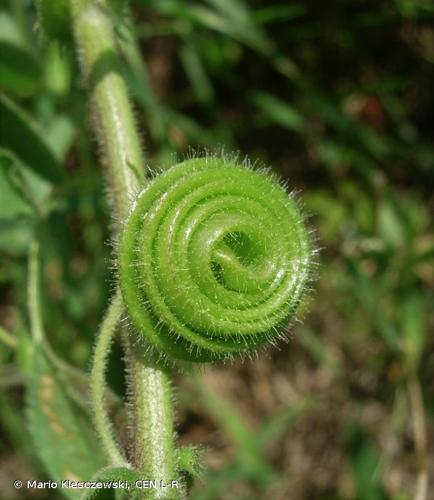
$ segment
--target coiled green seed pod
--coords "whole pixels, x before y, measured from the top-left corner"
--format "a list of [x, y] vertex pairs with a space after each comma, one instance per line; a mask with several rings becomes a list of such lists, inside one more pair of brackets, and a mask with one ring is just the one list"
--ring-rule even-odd
[[230, 357], [235, 354], [246, 353], [278, 338], [293, 318], [310, 279], [312, 247], [309, 235], [297, 205], [274, 176], [266, 172], [256, 171], [227, 159], [204, 157], [189, 160], [175, 166], [154, 179], [138, 197], [123, 230], [119, 252], [119, 280], [128, 313], [135, 327], [149, 344], [168, 357], [191, 361], [206, 361]]

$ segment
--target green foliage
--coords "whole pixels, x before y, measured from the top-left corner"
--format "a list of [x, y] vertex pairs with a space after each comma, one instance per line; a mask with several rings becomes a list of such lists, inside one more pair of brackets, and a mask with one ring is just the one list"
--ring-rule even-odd
[[177, 453], [177, 465], [178, 469], [186, 478], [187, 485], [190, 487], [192, 486], [194, 479], [201, 479], [203, 475], [203, 467], [202, 462], [203, 450], [193, 446], [189, 446], [180, 448]]
[[29, 205], [21, 195], [19, 188], [14, 181], [12, 170], [15, 164], [15, 159], [5, 152], [0, 151], [0, 191], [2, 194], [2, 209], [0, 214], [2, 219], [13, 219], [22, 216], [28, 216], [31, 212], [31, 208]]
[[[33, 234], [33, 205], [26, 189], [29, 185], [22, 177], [29, 174], [17, 158], [9, 151], [0, 149], [0, 192], [2, 195], [2, 203], [0, 209], [0, 247], [2, 251], [11, 254], [26, 254], [31, 239]], [[32, 190], [38, 189], [40, 186], [34, 177], [30, 185]]]
[[20, 95], [26, 95], [35, 93], [40, 86], [42, 77], [41, 69], [37, 61], [29, 54], [6, 41], [0, 41], [0, 89], [8, 91]]
[[[109, 467], [101, 470], [91, 479], [94, 481], [103, 483], [101, 488], [96, 488], [91, 492], [83, 495], [83, 500], [107, 500], [111, 499], [139, 500], [141, 497], [141, 491], [135, 487], [136, 481], [143, 479], [136, 471], [125, 467]], [[107, 485], [111, 482], [127, 482], [128, 488], [123, 487], [119, 490], [114, 488], [108, 488]]]
[[302, 130], [304, 124], [304, 118], [296, 109], [283, 101], [269, 94], [261, 92], [256, 92], [253, 98], [253, 101], [257, 106], [267, 120], [267, 121], [292, 131]]
[[[68, 397], [65, 387], [58, 378], [56, 371], [40, 348], [36, 346], [33, 355], [32, 367], [28, 376], [28, 390], [27, 398], [29, 429], [38, 454], [52, 479], [60, 482], [64, 479], [69, 479], [73, 481], [88, 481], [104, 463], [95, 434], [89, 420], [89, 416]], [[74, 489], [64, 489], [63, 493], [70, 498], [74, 499], [82, 497], [80, 490]]]
[[16, 23], [12, 17], [5, 12], [0, 12], [0, 91], [6, 91], [11, 93], [20, 97], [30, 96], [41, 90], [42, 84], [42, 69], [39, 61], [26, 45]]
[[[10, 150], [37, 173], [49, 180], [57, 182], [62, 179], [62, 170], [56, 158], [47, 144], [39, 127], [31, 117], [5, 96], [0, 96], [0, 122], [2, 125], [2, 133], [0, 137], [0, 147]], [[25, 144], [25, 149], [21, 146]]]
[[59, 41], [63, 43], [72, 41], [72, 34], [70, 6], [70, 0], [37, 0], [39, 20], [43, 34], [49, 39]]

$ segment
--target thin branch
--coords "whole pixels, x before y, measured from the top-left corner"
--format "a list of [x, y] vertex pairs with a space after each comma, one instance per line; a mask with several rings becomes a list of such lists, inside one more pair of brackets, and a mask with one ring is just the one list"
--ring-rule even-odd
[[126, 460], [114, 435], [114, 431], [106, 409], [105, 399], [106, 389], [105, 374], [108, 357], [116, 328], [123, 310], [122, 299], [120, 292], [118, 291], [113, 300], [100, 327], [95, 348], [91, 376], [91, 391], [93, 404], [94, 418], [96, 429], [105, 450], [113, 465], [125, 464]]
[[39, 244], [35, 239], [30, 246], [28, 261], [28, 276], [27, 299], [31, 334], [35, 343], [42, 343], [44, 339], [44, 334], [43, 325], [41, 317], [40, 304], [39, 275]]

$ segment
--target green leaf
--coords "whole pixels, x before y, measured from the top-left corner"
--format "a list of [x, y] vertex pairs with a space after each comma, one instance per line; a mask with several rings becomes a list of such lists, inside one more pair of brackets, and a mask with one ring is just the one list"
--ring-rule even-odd
[[177, 450], [177, 469], [182, 476], [188, 491], [194, 485], [194, 479], [203, 480], [204, 473], [204, 469], [202, 462], [203, 449], [195, 446], [186, 446], [188, 447], [183, 447]]
[[[0, 167], [3, 171], [5, 176], [11, 187], [20, 199], [22, 204], [26, 204], [27, 210], [21, 214], [18, 213], [14, 216], [25, 215], [31, 218], [38, 214], [47, 214], [52, 206], [52, 200], [51, 196], [52, 189], [52, 185], [22, 163], [16, 155], [9, 151], [0, 148]], [[0, 218], [6, 218], [3, 214], [13, 208], [12, 202], [9, 206], [6, 204], [0, 208]], [[12, 201], [9, 196], [10, 203]]]
[[251, 10], [244, 0], [205, 0], [214, 10], [209, 11], [195, 7], [196, 12], [209, 27], [228, 34], [234, 38], [250, 46], [259, 52], [266, 53], [271, 50], [272, 44], [260, 26], [256, 24], [252, 15]]
[[13, 256], [23, 256], [27, 255], [29, 246], [33, 235], [33, 223], [30, 219], [17, 218], [12, 220], [4, 220], [0, 219], [0, 251]]
[[426, 339], [427, 332], [426, 321], [426, 311], [424, 307], [424, 301], [422, 296], [415, 291], [403, 301], [401, 318], [402, 322], [402, 329], [404, 336], [404, 352], [409, 369], [413, 372], [417, 370], [423, 351]]
[[180, 50], [180, 57], [186, 73], [192, 85], [194, 91], [198, 99], [202, 102], [208, 104], [213, 100], [213, 89], [204, 67], [200, 56], [194, 44], [186, 41]]
[[11, 176], [11, 167], [13, 167], [12, 159], [3, 155], [0, 149], [0, 198], [2, 201], [0, 207], [0, 220], [9, 220], [17, 218], [21, 216], [29, 216], [32, 212], [31, 208], [15, 185]]
[[[86, 492], [83, 496], [83, 500], [108, 500], [111, 498], [119, 498], [114, 496], [114, 492], [119, 491], [121, 498], [131, 500], [143, 498], [143, 492], [135, 487], [136, 481], [143, 479], [135, 470], [125, 467], [109, 467], [99, 471], [93, 478], [93, 481], [102, 483], [100, 488], [96, 488], [90, 492]], [[122, 485], [122, 488], [118, 490], [107, 487], [111, 481], [118, 481], [125, 482], [126, 486]]]
[[44, 68], [44, 80], [46, 89], [55, 95], [64, 97], [68, 95], [70, 89], [72, 73], [72, 65], [70, 55], [58, 44], [53, 42], [48, 45]]
[[371, 321], [393, 353], [401, 353], [399, 335], [394, 323], [386, 314], [382, 305], [382, 298], [381, 287], [370, 279], [363, 273], [360, 263], [355, 260], [348, 259], [347, 262], [354, 294], [358, 299], [367, 314], [367, 321]]
[[59, 115], [54, 118], [47, 129], [46, 140], [59, 162], [63, 160], [71, 145], [75, 134], [75, 128], [71, 119], [64, 115]]
[[379, 500], [385, 500], [386, 496], [381, 481], [381, 468], [380, 457], [374, 444], [368, 438], [357, 424], [352, 424], [347, 431], [348, 433], [349, 456], [351, 461], [352, 472], [354, 484], [356, 491], [356, 498], [362, 499]]
[[45, 36], [50, 39], [56, 40], [60, 42], [69, 42], [72, 36], [71, 29], [71, 21], [70, 2], [67, 0], [37, 0], [37, 4], [39, 17], [39, 22]]
[[0, 89], [14, 94], [20, 96], [28, 96], [34, 94], [40, 89], [42, 82], [42, 73], [41, 68], [37, 60], [28, 52], [22, 48], [9, 42], [10, 41], [0, 40]]
[[47, 179], [55, 182], [59, 182], [63, 176], [60, 166], [55, 156], [50, 148], [47, 144], [42, 134], [34, 120], [4, 95], [0, 95], [0, 147], [11, 150], [18, 157], [38, 174]]
[[171, 16], [179, 22], [181, 20], [195, 27], [201, 27], [228, 36], [237, 41], [248, 46], [262, 54], [268, 54], [272, 52], [273, 48], [273, 44], [262, 29], [262, 26], [256, 23], [251, 11], [245, 1], [241, 0], [208, 0], [204, 3], [190, 3], [168, 0], [164, 0], [155, 3], [154, 7], [164, 14]]
[[[58, 481], [65, 479], [78, 480], [88, 480], [105, 464], [93, 428], [86, 415], [68, 396], [64, 385], [58, 380], [57, 373], [39, 346], [35, 346], [31, 371], [28, 382], [27, 398], [28, 418], [29, 429], [38, 455], [53, 480]], [[62, 492], [68, 497], [74, 499], [80, 498], [82, 494], [78, 489], [63, 489]]]
[[0, 12], [0, 89], [19, 96], [24, 97], [34, 94], [41, 88], [42, 82], [42, 69], [39, 63], [29, 49], [14, 19], [6, 12]]
[[280, 23], [292, 20], [306, 13], [307, 7], [299, 3], [294, 3], [292, 2], [288, 5], [281, 5], [277, 4], [268, 6], [258, 9], [253, 12], [253, 17], [257, 23], [264, 24], [274, 22], [278, 22]]
[[0, 37], [2, 40], [6, 40], [17, 45], [23, 45], [24, 41], [21, 33], [13, 17], [5, 10], [0, 10]]
[[401, 246], [405, 240], [405, 231], [401, 220], [398, 213], [394, 209], [393, 205], [386, 200], [382, 200], [378, 210], [378, 223], [380, 235], [385, 242], [391, 246]]
[[434, 14], [434, 8], [431, 2], [422, 0], [395, 0], [395, 5], [398, 10], [403, 17], [413, 19], [420, 17], [425, 13], [428, 14]]
[[253, 96], [253, 100], [264, 116], [265, 116], [274, 123], [290, 130], [299, 131], [303, 129], [305, 122], [303, 117], [296, 109], [280, 99], [268, 93], [256, 92]]
[[305, 200], [307, 208], [310, 213], [315, 213], [318, 220], [318, 234], [322, 243], [334, 244], [339, 238], [345, 223], [347, 216], [347, 207], [332, 194], [324, 189], [317, 189], [310, 193], [306, 193]]
[[[241, 465], [235, 462], [230, 461], [221, 468], [212, 470], [204, 479], [202, 486], [194, 491], [194, 500], [213, 500], [225, 497], [225, 494], [229, 491], [233, 491], [235, 485], [240, 483], [240, 478], [243, 478], [243, 470]], [[236, 499], [241, 497], [232, 497]]]
[[321, 366], [326, 367], [335, 374], [337, 374], [341, 368], [338, 360], [330, 350], [322, 338], [314, 333], [309, 327], [305, 326], [300, 328], [300, 333], [298, 337], [299, 341], [316, 362]]

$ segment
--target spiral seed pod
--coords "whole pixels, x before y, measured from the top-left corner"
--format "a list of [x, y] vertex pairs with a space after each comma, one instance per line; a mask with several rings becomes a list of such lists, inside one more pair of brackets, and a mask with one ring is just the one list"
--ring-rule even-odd
[[206, 157], [191, 159], [175, 166], [154, 179], [138, 197], [126, 222], [120, 243], [119, 260], [120, 284], [128, 313], [135, 327], [149, 344], [168, 357], [191, 361], [206, 361], [225, 358], [251, 351], [266, 343], [275, 341], [282, 333], [295, 314], [310, 277], [312, 250], [310, 238], [297, 205], [271, 174], [253, 170], [227, 159]]

